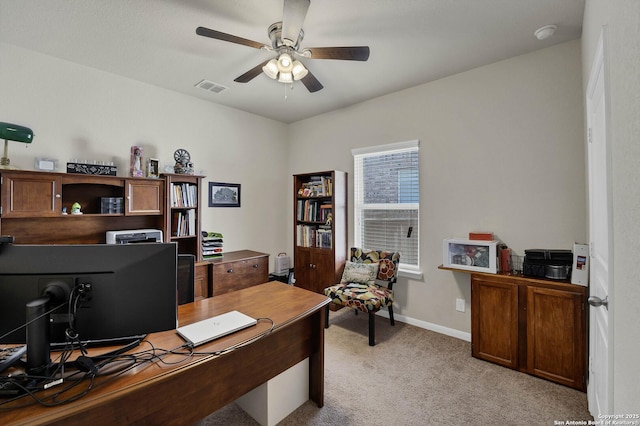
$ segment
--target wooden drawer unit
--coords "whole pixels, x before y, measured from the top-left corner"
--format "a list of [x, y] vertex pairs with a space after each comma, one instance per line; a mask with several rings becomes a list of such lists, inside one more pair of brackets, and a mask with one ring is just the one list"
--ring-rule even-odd
[[217, 259], [210, 261], [212, 265], [212, 296], [216, 296], [233, 291], [264, 283], [268, 281], [268, 254], [247, 250], [241, 250], [233, 252], [225, 252], [223, 258]]

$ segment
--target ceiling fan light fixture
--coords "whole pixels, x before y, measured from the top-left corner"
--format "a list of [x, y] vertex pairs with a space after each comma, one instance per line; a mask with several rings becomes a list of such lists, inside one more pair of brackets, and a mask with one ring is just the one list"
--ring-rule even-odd
[[293, 81], [293, 76], [291, 72], [280, 72], [278, 77], [278, 81], [282, 83], [292, 83]]
[[265, 74], [270, 78], [275, 80], [278, 76], [278, 63], [276, 59], [271, 59], [262, 69]]
[[292, 61], [293, 63], [291, 56], [287, 53], [282, 53], [279, 57], [277, 62], [278, 64], [278, 68], [281, 73], [284, 72], [290, 72], [292, 68]]
[[306, 68], [300, 61], [296, 60], [295, 60], [292, 65], [292, 72], [294, 80], [299, 80], [303, 78], [308, 74], [308, 70]]

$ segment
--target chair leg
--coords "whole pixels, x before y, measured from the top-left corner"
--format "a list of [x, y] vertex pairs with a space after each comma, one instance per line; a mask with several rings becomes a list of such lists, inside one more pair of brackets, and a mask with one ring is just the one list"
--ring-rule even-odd
[[388, 310], [390, 321], [390, 323], [393, 327], [395, 324], [393, 313], [393, 310], [392, 305], [390, 305], [388, 306]]
[[369, 346], [375, 346], [375, 312], [369, 312]]
[[330, 312], [329, 304], [327, 304], [325, 308], [325, 329], [328, 328], [329, 328], [329, 310]]

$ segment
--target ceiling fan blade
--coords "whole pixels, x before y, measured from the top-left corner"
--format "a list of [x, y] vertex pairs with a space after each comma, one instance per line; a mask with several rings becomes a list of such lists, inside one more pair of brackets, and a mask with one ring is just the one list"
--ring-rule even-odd
[[367, 61], [369, 57], [370, 51], [369, 46], [353, 46], [349, 47], [317, 47], [304, 49], [310, 51], [311, 54], [310, 59], [331, 59], [344, 60]]
[[196, 30], [196, 34], [203, 36], [234, 43], [243, 45], [255, 48], [260, 49], [265, 46], [265, 44], [232, 35], [221, 32], [207, 28], [203, 27], [198, 27]]
[[297, 45], [299, 36], [308, 10], [310, 4], [310, 0], [284, 0], [284, 6], [282, 22], [282, 31], [281, 36], [283, 43], [289, 46], [293, 46]]
[[235, 82], [244, 83], [246, 83], [250, 81], [263, 72], [262, 67], [266, 65], [269, 61], [270, 60], [267, 60], [262, 63], [256, 66], [240, 76], [234, 79]]
[[309, 71], [305, 77], [300, 80], [311, 93], [316, 92], [320, 90], [324, 87], [310, 71]]

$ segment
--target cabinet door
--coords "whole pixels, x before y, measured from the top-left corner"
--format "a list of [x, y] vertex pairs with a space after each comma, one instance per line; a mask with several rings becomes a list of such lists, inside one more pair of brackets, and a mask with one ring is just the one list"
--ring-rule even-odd
[[163, 181], [135, 180], [131, 179], [126, 181], [127, 189], [126, 215], [161, 215], [163, 212]]
[[61, 181], [59, 177], [45, 174], [22, 174], [2, 173], [2, 218], [21, 217], [57, 217], [61, 216]]
[[295, 254], [295, 269], [296, 286], [318, 293], [322, 293], [325, 288], [336, 283], [335, 264], [332, 251], [324, 249], [304, 248], [297, 247]]
[[584, 295], [578, 292], [539, 287], [529, 285], [527, 291], [527, 372], [578, 389], [585, 390], [585, 330]]
[[472, 356], [515, 369], [518, 368], [518, 285], [514, 283], [501, 281], [473, 275], [471, 282], [471, 299], [472, 306], [471, 310], [472, 330]]

